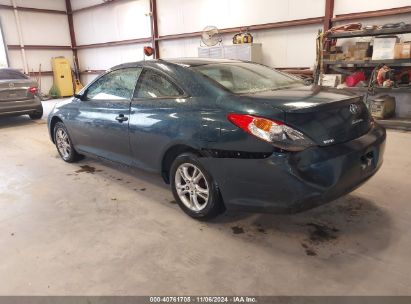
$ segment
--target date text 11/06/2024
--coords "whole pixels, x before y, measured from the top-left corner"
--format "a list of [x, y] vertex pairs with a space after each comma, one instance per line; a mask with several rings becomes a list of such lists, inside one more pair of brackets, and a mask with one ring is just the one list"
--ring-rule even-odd
[[211, 296], [198, 296], [194, 297], [190, 296], [184, 297], [185, 296], [177, 297], [179, 296], [164, 297], [158, 296], [149, 298], [150, 303], [259, 303], [255, 297], [241, 296], [237, 296], [229, 297], [221, 296], [217, 297]]

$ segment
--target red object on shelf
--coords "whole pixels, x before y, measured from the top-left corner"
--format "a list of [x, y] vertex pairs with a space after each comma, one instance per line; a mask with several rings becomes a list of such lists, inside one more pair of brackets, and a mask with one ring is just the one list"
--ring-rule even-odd
[[360, 71], [361, 72], [356, 72], [351, 75], [346, 77], [346, 85], [349, 87], [353, 87], [361, 81], [365, 81], [366, 79], [364, 72]]

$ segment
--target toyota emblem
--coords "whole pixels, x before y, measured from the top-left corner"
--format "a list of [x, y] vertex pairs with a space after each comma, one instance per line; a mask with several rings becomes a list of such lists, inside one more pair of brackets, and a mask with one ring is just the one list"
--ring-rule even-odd
[[14, 83], [10, 82], [12, 83], [9, 83], [9, 87], [12, 88], [14, 88]]
[[349, 108], [350, 112], [354, 115], [358, 114], [359, 113], [361, 109], [359, 108], [361, 107], [356, 104], [351, 104]]

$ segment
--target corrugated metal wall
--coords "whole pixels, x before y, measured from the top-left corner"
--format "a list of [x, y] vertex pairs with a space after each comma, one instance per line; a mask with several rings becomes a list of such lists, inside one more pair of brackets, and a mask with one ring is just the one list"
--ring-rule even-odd
[[[142, 38], [146, 38], [151, 36], [149, 11], [150, 13], [150, 5], [148, 0], [143, 0], [133, 1], [123, 0], [107, 6], [103, 6], [90, 10], [80, 11], [74, 14], [74, 27], [76, 35], [77, 45], [84, 45]], [[144, 43], [139, 43], [131, 45], [123, 45], [100, 48], [101, 47], [82, 49], [78, 50], [79, 63], [81, 70], [104, 70], [121, 63], [142, 60]], [[72, 0], [72, 9], [75, 10], [83, 8], [86, 1]], [[83, 75], [83, 81], [87, 83], [97, 75]], [[102, 1], [89, 1], [90, 3], [97, 4]]]
[[[22, 39], [24, 45], [38, 45], [42, 46], [51, 45], [65, 46], [70, 47], [71, 45], [67, 15], [63, 14], [59, 14], [18, 10], [18, 17], [21, 25]], [[51, 71], [51, 57], [64, 56], [72, 62], [72, 52], [70, 49], [66, 50], [53, 50], [25, 49], [27, 65], [26, 69], [30, 72], [38, 72], [40, 63], [43, 72], [47, 71]], [[11, 45], [20, 45], [15, 14], [12, 9], [0, 8], [0, 16], [4, 33], [6, 44]], [[24, 7], [66, 11], [65, 0], [16, 0], [17, 7]], [[23, 57], [20, 49], [8, 50], [9, 59], [11, 67], [23, 70], [25, 69]], [[52, 84], [52, 75], [42, 76], [42, 91], [47, 93]], [[0, 0], [0, 4], [5, 5], [12, 5], [12, 0]]]
[[[268, 23], [323, 16], [325, 9], [325, 0], [286, 0], [282, 1], [262, 0], [157, 0], [159, 35], [161, 36], [201, 31], [206, 25], [213, 25], [222, 28]], [[76, 33], [81, 36], [81, 43], [85, 44], [111, 41], [116, 37], [116, 33], [122, 32], [122, 39], [141, 38], [150, 36], [149, 21], [147, 14], [149, 10], [149, 0], [137, 0], [113, 3], [109, 6], [75, 15]], [[315, 40], [318, 30], [322, 28], [322, 23], [317, 24], [267, 30], [254, 32], [255, 41], [263, 44], [263, 56], [265, 64], [276, 67], [312, 67], [315, 59]], [[82, 68], [88, 68], [94, 70], [99, 70], [124, 61], [137, 60], [142, 59], [142, 50], [144, 43], [131, 46], [122, 46], [84, 50], [79, 53]], [[410, 0], [372, 1], [342, 0], [335, 0], [335, 14], [342, 14], [406, 6], [411, 4]], [[185, 39], [159, 41], [161, 58], [184, 57], [197, 56], [197, 48], [200, 44], [199, 38], [183, 38]], [[122, 17], [120, 23], [115, 24], [114, 20], [118, 20], [119, 13], [125, 9], [133, 13], [133, 18]], [[77, 0], [72, 0], [74, 10], [85, 6], [85, 1]], [[232, 34], [223, 35], [224, 43], [231, 43]], [[381, 24], [381, 19], [373, 20], [364, 20], [366, 24], [376, 22]], [[400, 16], [410, 22], [411, 15]], [[100, 1], [88, 1], [94, 4]]]
[[[81, 70], [103, 70], [120, 63], [143, 59], [143, 45], [150, 45], [150, 41], [124, 45], [110, 46], [99, 45], [94, 47], [89, 45], [118, 41], [147, 38], [151, 37], [150, 20], [150, 0], [122, 0], [90, 9], [88, 7], [101, 4], [103, 0], [71, 0], [77, 44], [79, 46], [78, 55]], [[281, 1], [265, 0], [157, 0], [159, 36], [170, 35], [200, 31], [207, 25], [214, 25], [220, 28], [226, 28], [325, 16], [325, 0], [285, 0]], [[256, 42], [263, 43], [263, 58], [265, 64], [276, 67], [312, 67], [315, 59], [315, 39], [318, 31], [324, 25], [314, 24], [264, 30], [252, 32]], [[57, 15], [33, 12], [20, 12], [24, 44], [39, 44], [70, 45], [70, 37], [66, 15]], [[334, 14], [343, 14], [399, 7], [411, 5], [410, 0], [377, 0], [369, 1], [347, 0], [335, 0]], [[161, 58], [197, 56], [197, 47], [201, 44], [198, 37], [160, 41], [159, 46]], [[50, 70], [50, 57], [62, 55], [71, 58], [71, 51], [40, 50], [26, 50], [29, 69], [37, 70], [40, 62], [44, 70]], [[7, 44], [19, 44], [15, 18], [12, 10], [0, 9], [0, 16], [2, 20]], [[65, 0], [16, 0], [20, 6], [35, 7], [60, 10], [65, 10]], [[22, 68], [21, 51], [13, 50], [9, 52], [12, 67]], [[400, 21], [395, 17], [363, 20], [365, 24], [393, 21]], [[96, 74], [91, 73], [83, 75], [83, 82], [88, 83]], [[230, 44], [232, 34], [223, 35], [224, 43]], [[401, 15], [401, 19], [411, 23], [411, 15]], [[11, 0], [0, 0], [0, 4], [11, 4]]]

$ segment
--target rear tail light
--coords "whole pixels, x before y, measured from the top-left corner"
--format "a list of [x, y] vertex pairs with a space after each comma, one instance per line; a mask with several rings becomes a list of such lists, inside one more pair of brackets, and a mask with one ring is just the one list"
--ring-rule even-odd
[[278, 148], [289, 151], [301, 151], [311, 146], [315, 146], [315, 143], [300, 132], [284, 124], [284, 123], [250, 115], [238, 114], [229, 114], [227, 117], [230, 122], [242, 129], [248, 133], [270, 143]]
[[376, 123], [375, 119], [373, 118], [375, 117], [370, 116], [370, 123], [371, 127], [374, 127]]
[[36, 87], [30, 87], [28, 90], [28, 92], [34, 95], [35, 94], [38, 92], [38, 88]]

